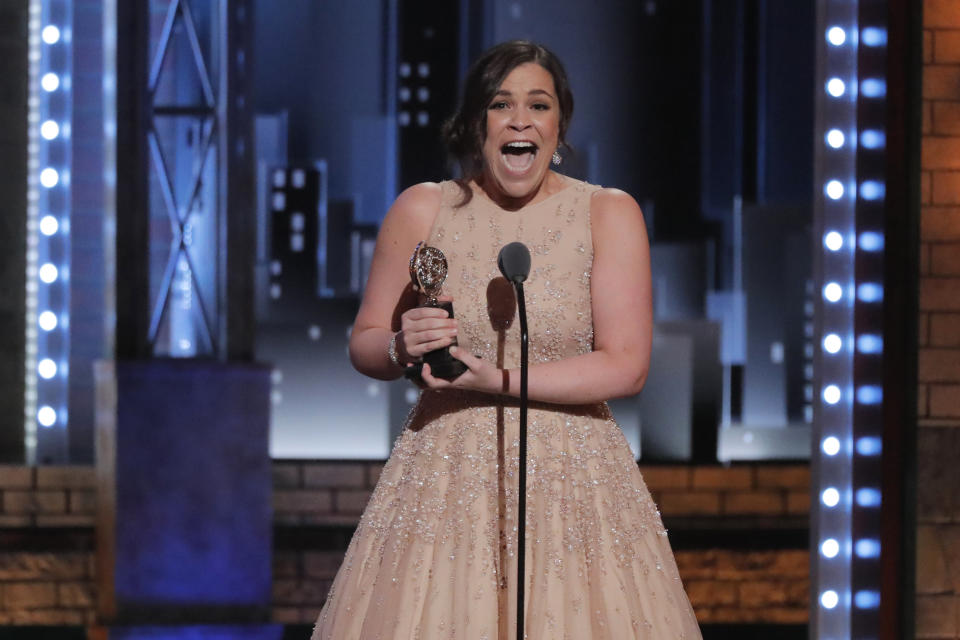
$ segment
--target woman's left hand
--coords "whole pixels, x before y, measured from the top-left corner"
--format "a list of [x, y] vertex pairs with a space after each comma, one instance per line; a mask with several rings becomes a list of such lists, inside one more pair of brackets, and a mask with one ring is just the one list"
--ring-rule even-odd
[[490, 363], [472, 354], [467, 350], [458, 346], [450, 347], [450, 354], [467, 366], [468, 370], [453, 380], [447, 380], [433, 377], [428, 364], [424, 363], [421, 375], [425, 387], [433, 390], [448, 389], [465, 389], [497, 394], [501, 393], [503, 376], [501, 370]]

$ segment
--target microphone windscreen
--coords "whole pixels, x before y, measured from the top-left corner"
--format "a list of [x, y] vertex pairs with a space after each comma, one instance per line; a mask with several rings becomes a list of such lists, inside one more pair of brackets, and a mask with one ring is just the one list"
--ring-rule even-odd
[[531, 265], [531, 255], [527, 247], [522, 242], [513, 242], [504, 246], [499, 253], [498, 264], [500, 270], [506, 279], [515, 282], [523, 282], [528, 277]]

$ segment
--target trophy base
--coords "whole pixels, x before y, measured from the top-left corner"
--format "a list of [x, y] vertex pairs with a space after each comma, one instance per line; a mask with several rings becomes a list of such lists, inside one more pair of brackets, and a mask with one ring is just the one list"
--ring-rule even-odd
[[452, 380], [458, 377], [467, 370], [467, 366], [461, 361], [453, 357], [449, 352], [449, 347], [444, 347], [427, 353], [423, 357], [423, 361], [430, 366], [431, 373], [434, 377], [448, 380]]
[[[466, 365], [461, 361], [453, 357], [449, 352], [449, 346], [440, 348], [424, 354], [423, 361], [430, 366], [431, 373], [434, 377], [448, 380], [452, 380], [458, 377], [467, 370]], [[427, 306], [432, 306], [445, 310], [450, 318], [454, 317], [452, 301], [439, 301], [433, 300], [432, 302], [428, 302]], [[452, 346], [457, 344], [455, 340]]]
[[[404, 374], [406, 378], [418, 384], [422, 384], [421, 372], [424, 364], [429, 364], [432, 377], [448, 380], [453, 380], [469, 369], [463, 362], [453, 357], [449, 352], [449, 347], [457, 344], [455, 339], [452, 345], [440, 348], [424, 354], [422, 358], [423, 362], [414, 363], [406, 368]], [[435, 298], [431, 298], [424, 306], [444, 309], [450, 318], [454, 318], [452, 302], [448, 301], [439, 301]]]

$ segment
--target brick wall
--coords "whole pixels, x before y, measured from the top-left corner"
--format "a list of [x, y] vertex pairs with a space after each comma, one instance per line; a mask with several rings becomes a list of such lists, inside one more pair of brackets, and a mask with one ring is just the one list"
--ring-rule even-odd
[[378, 479], [383, 462], [275, 462], [273, 467], [274, 479], [274, 518], [277, 525], [356, 524]]
[[95, 523], [96, 497], [95, 488], [95, 475], [93, 467], [42, 467], [0, 466], [0, 498], [2, 502], [0, 513], [0, 527], [93, 527]]
[[[67, 543], [56, 550], [0, 551], [0, 625], [84, 625], [94, 621], [93, 553], [83, 550], [72, 550]], [[95, 520], [96, 497], [94, 468], [90, 467], [42, 467], [0, 466], [0, 529], [9, 534], [22, 533], [21, 540], [5, 540], [4, 549], [15, 548], [25, 541], [28, 548], [43, 546], [35, 540], [39, 532], [54, 529], [93, 528]]]
[[641, 466], [641, 472], [664, 517], [708, 515], [730, 517], [757, 516], [798, 516], [806, 519], [810, 506], [809, 486], [810, 482], [809, 467], [805, 465], [773, 466], [750, 465], [727, 467], [688, 467], [684, 466], [658, 467]]
[[[57, 540], [59, 550], [40, 548], [35, 540], [23, 550], [0, 552], [0, 624], [83, 625], [94, 621], [95, 588], [92, 537], [95, 510], [94, 471], [92, 467], [29, 467], [0, 466], [0, 532], [22, 535], [5, 546], [10, 549], [42, 532], [47, 540]], [[273, 466], [275, 522], [280, 533], [274, 555], [274, 620], [279, 623], [306, 624], [314, 622], [342, 560], [352, 527], [356, 524], [383, 467], [382, 461], [319, 462], [277, 461]], [[808, 601], [808, 554], [806, 550], [698, 549], [678, 550], [677, 563], [701, 623], [806, 623]], [[799, 524], [807, 519], [809, 472], [804, 465], [747, 465], [730, 467], [640, 467], [667, 520], [697, 518], [701, 526], [746, 519], [752, 536], [763, 539], [762, 519], [795, 517]], [[332, 530], [337, 534], [321, 540], [315, 538]], [[291, 536], [299, 542], [283, 541]]]
[[955, 468], [960, 455], [960, 3], [949, 0], [924, 0], [923, 94], [922, 98], [921, 217], [919, 338], [917, 560], [916, 638], [960, 640], [960, 477]]
[[93, 553], [88, 552], [66, 551], [50, 552], [0, 552], [0, 593], [2, 597], [0, 608], [0, 625], [88, 625], [95, 621], [94, 579]]
[[806, 624], [808, 620], [809, 590], [809, 553], [805, 550], [791, 550], [749, 551], [711, 550], [677, 551], [676, 558], [685, 587], [700, 624], [719, 623], [753, 623]]

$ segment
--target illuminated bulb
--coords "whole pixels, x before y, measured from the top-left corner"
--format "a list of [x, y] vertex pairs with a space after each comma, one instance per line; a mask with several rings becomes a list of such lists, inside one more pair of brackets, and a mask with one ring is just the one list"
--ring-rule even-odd
[[828, 145], [834, 149], [838, 149], [843, 146], [845, 139], [843, 132], [838, 129], [832, 129], [827, 133], [826, 140]]
[[882, 499], [881, 492], [873, 488], [861, 488], [856, 491], [855, 498], [857, 504], [862, 507], [877, 507], [881, 505]]
[[883, 290], [882, 286], [876, 283], [861, 283], [857, 288], [857, 296], [860, 301], [869, 303], [882, 301], [883, 297]]
[[827, 609], [832, 609], [838, 605], [839, 601], [839, 597], [835, 590], [826, 590], [821, 596], [820, 601], [823, 607]]
[[879, 404], [882, 400], [882, 390], [879, 386], [869, 385], [865, 385], [858, 388], [856, 392], [857, 401], [862, 404]]
[[821, 446], [824, 453], [829, 456], [833, 456], [840, 452], [840, 443], [839, 439], [833, 436], [830, 436], [824, 439]]
[[40, 425], [46, 427], [50, 427], [54, 425], [57, 417], [56, 412], [51, 406], [43, 406], [38, 411], [37, 418]]
[[855, 447], [858, 454], [864, 456], [872, 456], [879, 455], [882, 450], [882, 442], [879, 437], [871, 436], [865, 436], [857, 439]]
[[823, 340], [823, 344], [824, 350], [831, 354], [835, 354], [839, 352], [842, 347], [842, 340], [839, 335], [832, 333], [826, 335]]
[[841, 398], [841, 389], [836, 385], [831, 384], [825, 387], [822, 394], [825, 402], [832, 405], [838, 403]]
[[833, 46], [841, 46], [846, 40], [846, 34], [843, 28], [837, 26], [833, 26], [827, 32], [827, 39]]
[[825, 192], [828, 197], [834, 200], [840, 199], [844, 193], [844, 188], [842, 183], [837, 180], [830, 180], [825, 187]]
[[879, 592], [871, 590], [862, 590], [855, 593], [854, 598], [854, 603], [857, 608], [864, 609], [874, 609], [879, 607], [880, 603], [880, 596]]
[[824, 246], [831, 251], [839, 251], [843, 246], [843, 235], [836, 231], [831, 231], [824, 235]]
[[886, 85], [884, 80], [876, 78], [868, 78], [861, 81], [860, 90], [863, 95], [869, 98], [877, 98], [885, 96], [886, 92]]
[[42, 31], [41, 36], [44, 42], [49, 45], [56, 44], [60, 39], [60, 31], [55, 25], [47, 25]]
[[885, 191], [884, 184], [877, 181], [864, 181], [860, 186], [860, 196], [866, 200], [877, 200], [883, 198]]
[[887, 35], [885, 30], [877, 27], [866, 27], [861, 32], [861, 40], [866, 46], [870, 46], [872, 47], [885, 45], [887, 41]]
[[59, 224], [55, 216], [47, 215], [40, 219], [39, 227], [42, 234], [46, 236], [52, 236], [59, 230]]
[[59, 135], [60, 129], [58, 123], [52, 120], [47, 120], [41, 125], [40, 132], [43, 138], [47, 140], [53, 140]]
[[60, 79], [55, 73], [49, 72], [42, 76], [41, 81], [41, 85], [44, 90], [48, 92], [54, 92], [60, 85]]
[[823, 292], [824, 298], [830, 302], [834, 303], [839, 301], [842, 297], [843, 293], [842, 287], [836, 282], [831, 282], [824, 286]]
[[822, 491], [821, 499], [824, 505], [831, 508], [836, 506], [840, 500], [840, 496], [839, 492], [836, 488], [830, 487]]
[[864, 130], [860, 135], [860, 142], [865, 148], [872, 149], [882, 148], [885, 144], [885, 135], [882, 131], [874, 130]]
[[839, 544], [837, 540], [830, 537], [821, 544], [821, 553], [827, 558], [835, 558], [839, 552]]
[[45, 379], [51, 379], [57, 374], [57, 365], [52, 359], [44, 358], [38, 364], [38, 372], [40, 376]]
[[39, 268], [39, 276], [42, 282], [49, 284], [55, 282], [59, 274], [56, 266], [51, 263], [46, 263]]
[[876, 558], [880, 556], [881, 546], [879, 541], [871, 539], [861, 539], [856, 542], [854, 548], [856, 555], [861, 558]]
[[827, 82], [826, 89], [829, 94], [834, 97], [839, 97], [843, 95], [845, 91], [845, 83], [840, 78], [834, 77]]
[[43, 186], [47, 188], [51, 188], [57, 185], [59, 181], [59, 174], [55, 169], [47, 167], [41, 172], [40, 181]]
[[858, 240], [858, 245], [861, 250], [873, 252], [882, 250], [884, 246], [884, 237], [881, 233], [868, 231], [860, 234]]
[[857, 348], [859, 352], [866, 354], [878, 354], [882, 352], [883, 348], [882, 340], [879, 336], [870, 334], [863, 334], [857, 338]]
[[56, 328], [58, 323], [56, 314], [50, 311], [44, 311], [39, 315], [38, 320], [39, 326], [45, 331], [51, 331]]

